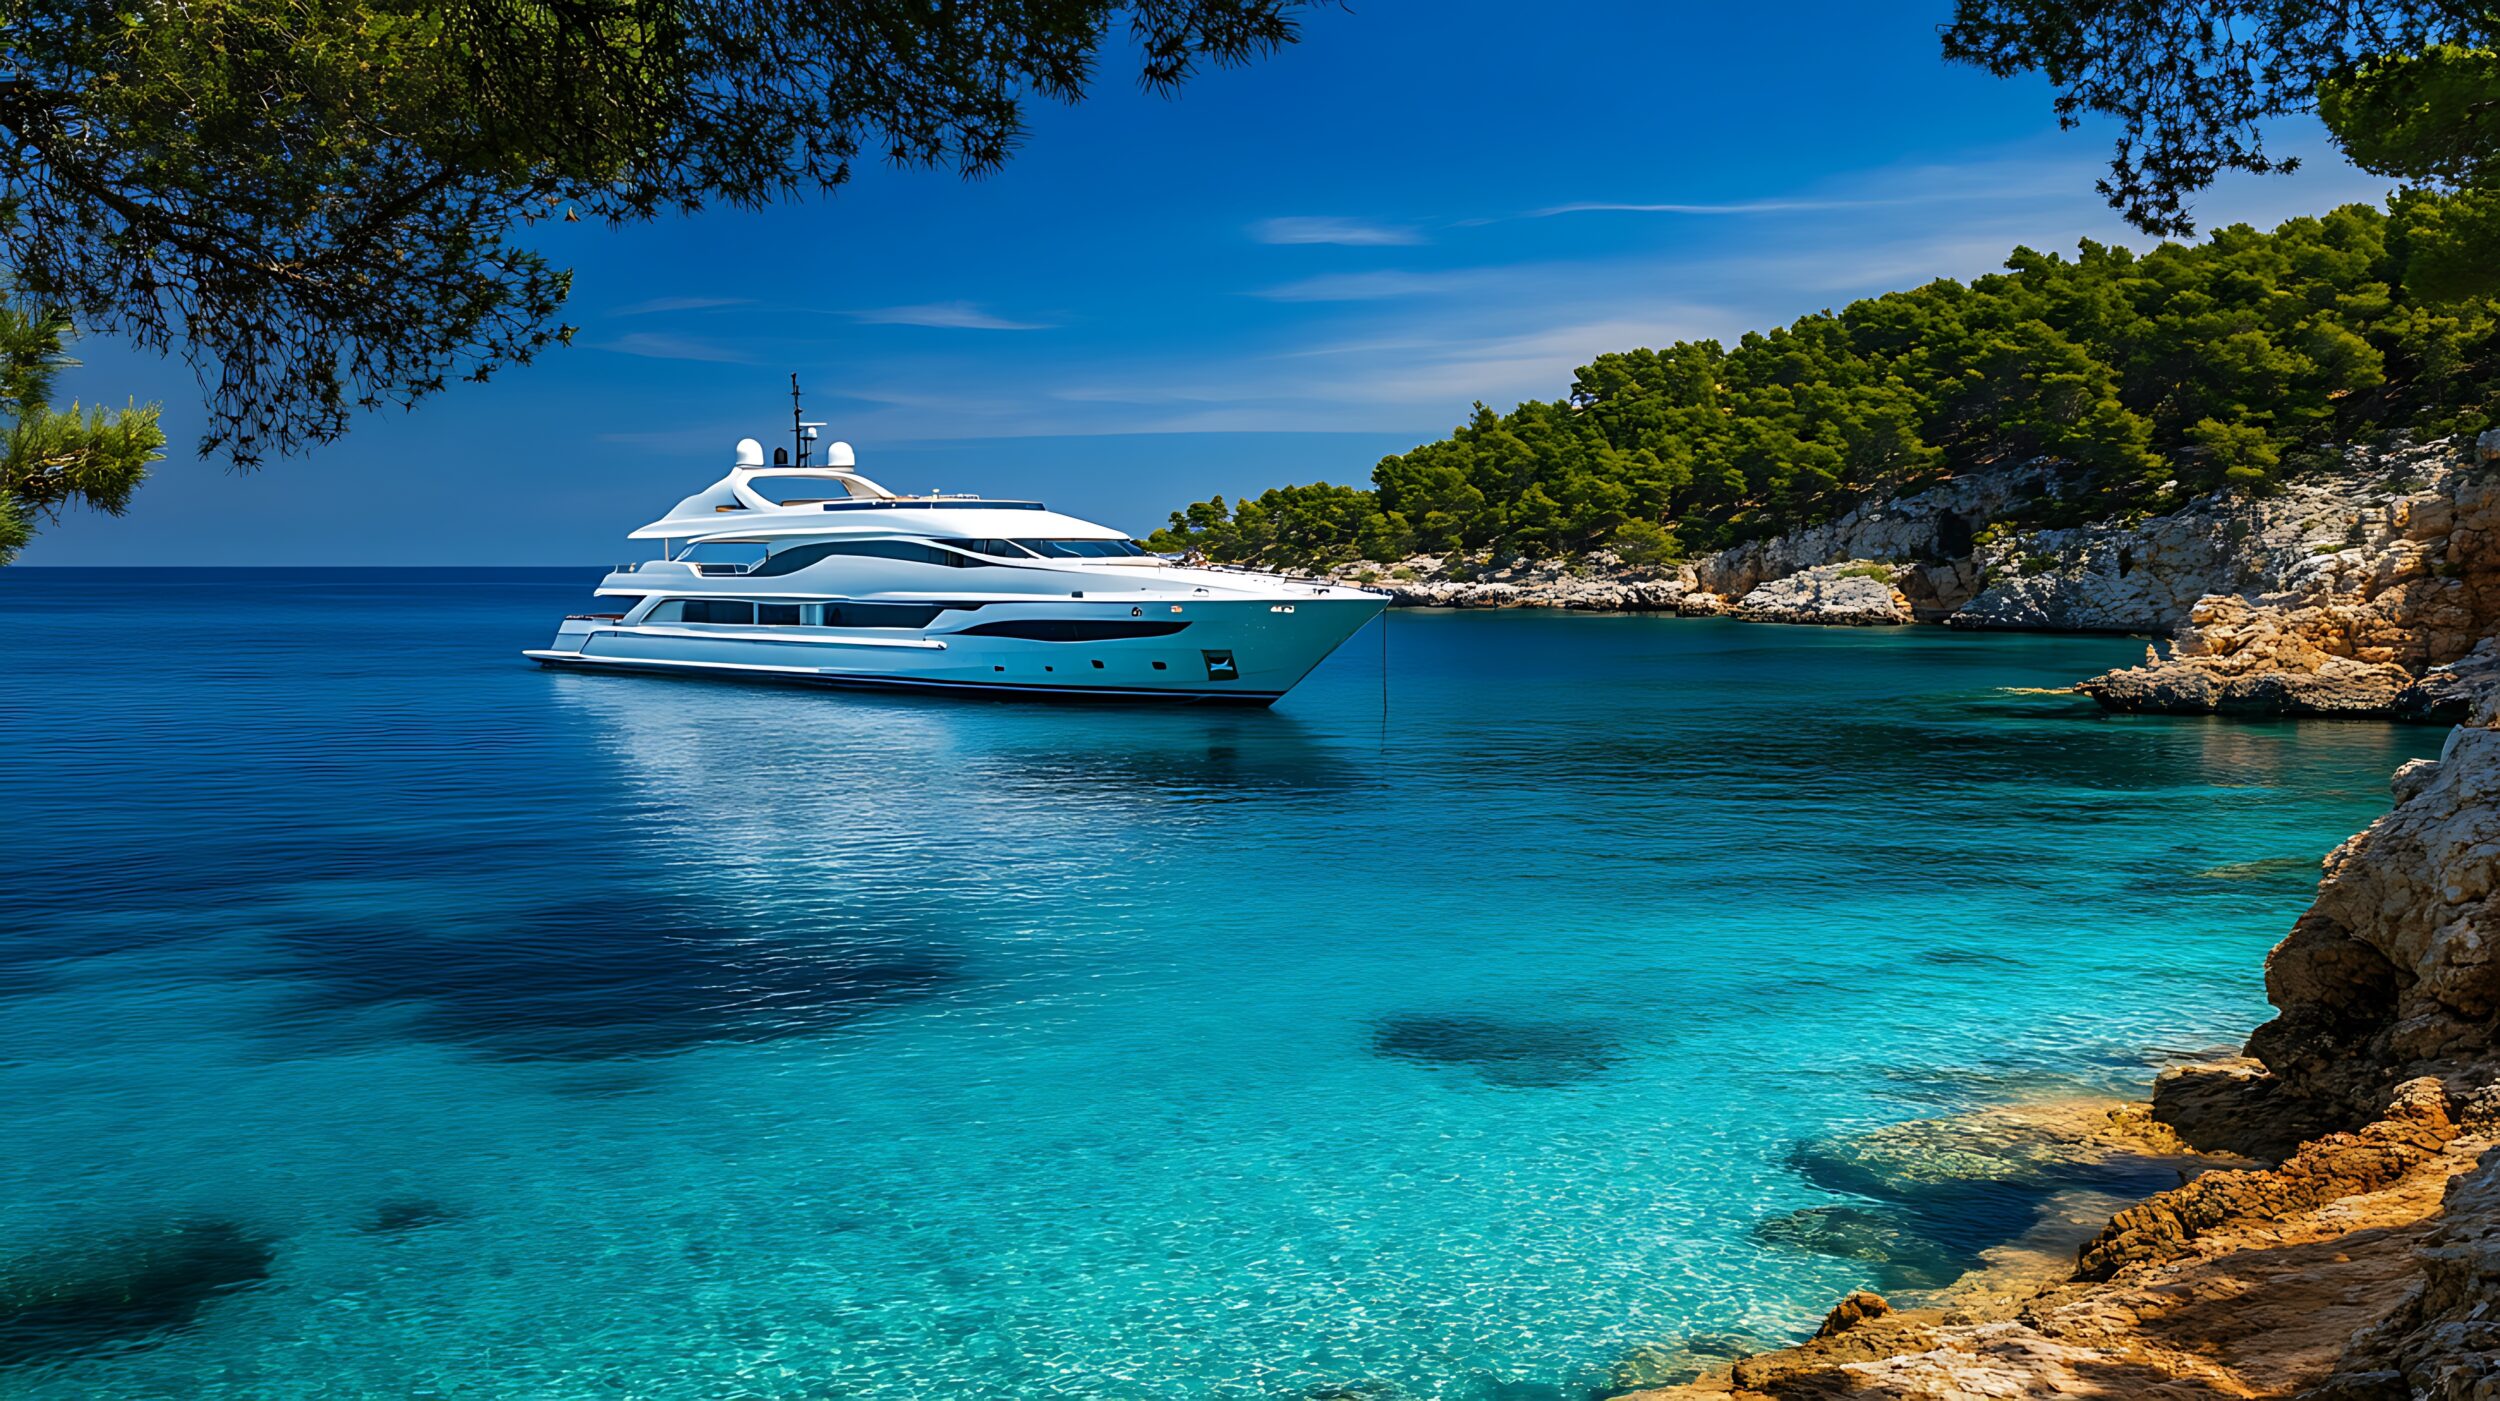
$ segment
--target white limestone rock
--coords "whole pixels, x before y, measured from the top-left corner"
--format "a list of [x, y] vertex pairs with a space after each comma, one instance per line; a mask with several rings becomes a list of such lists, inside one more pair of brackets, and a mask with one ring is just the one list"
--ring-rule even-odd
[[1816, 566], [1763, 583], [1748, 591], [1734, 608], [1735, 616], [1748, 621], [1862, 626], [1908, 624], [1915, 620], [1908, 598], [1892, 583], [1895, 568], [1867, 560]]

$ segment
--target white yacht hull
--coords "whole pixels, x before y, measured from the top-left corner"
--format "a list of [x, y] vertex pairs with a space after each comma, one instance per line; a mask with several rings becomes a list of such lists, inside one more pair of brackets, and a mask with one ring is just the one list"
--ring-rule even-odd
[[1386, 605], [1379, 596], [1343, 590], [1337, 596], [1206, 600], [1153, 605], [1154, 618], [1180, 626], [1166, 636], [1052, 640], [968, 633], [962, 629], [1044, 615], [1053, 620], [1130, 620], [1146, 610], [1137, 605], [1004, 604], [955, 615], [925, 631], [823, 627], [628, 625], [602, 618], [568, 618], [551, 647], [524, 653], [546, 667], [703, 676], [790, 684], [1050, 698], [1268, 705], [1282, 696]]

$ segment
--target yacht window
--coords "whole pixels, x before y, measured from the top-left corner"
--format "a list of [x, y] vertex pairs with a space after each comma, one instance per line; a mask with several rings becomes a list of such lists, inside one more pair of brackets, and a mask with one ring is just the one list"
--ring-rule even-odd
[[834, 478], [766, 475], [751, 478], [746, 482], [749, 488], [777, 505], [794, 506], [818, 504], [828, 501], [850, 500], [855, 494], [846, 482]]
[[713, 540], [691, 544], [675, 558], [680, 561], [711, 565], [750, 566], [766, 557], [768, 546], [761, 540]]
[[835, 556], [876, 558], [951, 567], [979, 567], [980, 561], [928, 544], [902, 540], [823, 541], [791, 546], [772, 553], [748, 572], [757, 577], [769, 577], [789, 574]]
[[950, 635], [1007, 637], [1048, 642], [1087, 642], [1168, 636], [1188, 628], [1187, 621], [1115, 619], [1027, 619], [998, 620], [963, 628]]
[[1068, 539], [1019, 539], [1013, 542], [1038, 555], [1059, 558], [1105, 558], [1141, 556], [1148, 553], [1133, 541], [1124, 540]]
[[927, 627], [944, 609], [933, 605], [844, 603], [826, 603], [822, 608], [822, 625], [832, 627], [917, 629]]
[[673, 599], [662, 603], [643, 621], [653, 623], [675, 622], [721, 624], [751, 624], [755, 622], [755, 604], [740, 600], [698, 599]]
[[1032, 552], [1025, 549], [1013, 540], [986, 538], [982, 539], [944, 539], [936, 543], [979, 554], [1013, 559], [1031, 557]]
[[756, 607], [756, 621], [760, 626], [799, 626], [802, 620], [802, 605], [795, 603], [758, 603]]

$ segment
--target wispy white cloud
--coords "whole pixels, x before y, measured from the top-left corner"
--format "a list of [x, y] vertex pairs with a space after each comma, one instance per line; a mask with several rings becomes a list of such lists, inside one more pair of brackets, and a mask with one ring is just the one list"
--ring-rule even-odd
[[699, 362], [741, 364], [754, 363], [753, 357], [738, 349], [701, 338], [658, 333], [637, 332], [594, 344], [593, 348], [645, 358]]
[[1324, 274], [1256, 290], [1251, 295], [1279, 302], [1340, 302], [1369, 301], [1444, 294], [1499, 278], [1511, 269], [1468, 268], [1431, 271], [1383, 270], [1354, 273]]
[[1644, 203], [1590, 201], [1562, 204], [1531, 211], [1519, 218], [1538, 219], [1585, 213], [1623, 213], [1707, 216], [1732, 216], [1802, 212], [1819, 212], [1924, 202], [1919, 200], [1894, 198], [1886, 199], [1774, 199], [1728, 202], [1678, 202]]
[[1251, 235], [1257, 242], [1280, 245], [1331, 245], [1365, 247], [1418, 245], [1426, 241], [1421, 231], [1411, 227], [1330, 216], [1291, 216], [1265, 219], [1251, 226]]
[[753, 304], [753, 299], [731, 297], [673, 296], [652, 299], [615, 309], [610, 315], [622, 317], [674, 312], [716, 309]]
[[1049, 323], [1016, 320], [996, 315], [971, 302], [956, 301], [858, 310], [848, 313], [862, 324], [897, 325], [947, 329], [1001, 331], [1023, 331], [1049, 329]]

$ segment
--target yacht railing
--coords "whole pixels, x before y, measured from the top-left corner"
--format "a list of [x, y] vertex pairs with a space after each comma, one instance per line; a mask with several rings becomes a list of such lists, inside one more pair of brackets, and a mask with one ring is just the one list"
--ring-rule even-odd
[[1183, 566], [1202, 571], [1244, 576], [1248, 578], [1296, 584], [1315, 588], [1323, 592], [1330, 588], [1344, 586], [1341, 581], [1322, 575], [1294, 575], [1272, 570], [1253, 569], [1241, 565], [1210, 563]]

